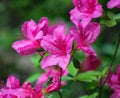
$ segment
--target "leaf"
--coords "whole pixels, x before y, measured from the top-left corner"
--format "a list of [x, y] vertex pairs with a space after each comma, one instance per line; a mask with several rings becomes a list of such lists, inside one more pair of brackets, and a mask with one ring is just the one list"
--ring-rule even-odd
[[115, 14], [111, 12], [108, 12], [107, 15], [111, 20], [114, 20]]
[[102, 72], [102, 75], [105, 76], [108, 71], [109, 68], [107, 67], [105, 67]]
[[77, 74], [78, 70], [79, 69], [77, 69], [73, 66], [73, 62], [70, 62], [69, 66], [68, 67], [68, 72], [73, 76], [75, 76]]
[[98, 96], [98, 92], [96, 92], [90, 95], [86, 95], [78, 98], [96, 98]]
[[28, 81], [32, 83], [36, 81], [40, 75], [40, 73], [36, 73], [32, 75], [25, 80], [26, 81]]
[[60, 79], [63, 81], [66, 81], [74, 79], [73, 78], [69, 76], [64, 76]]
[[100, 72], [96, 71], [86, 71], [88, 72], [83, 72], [79, 74], [75, 77], [76, 80], [81, 81], [88, 82], [97, 81], [99, 76], [103, 76], [102, 75]]
[[39, 61], [40, 59], [41, 58], [39, 54], [37, 56], [37, 54], [33, 56], [32, 55], [31, 60], [36, 67], [39, 67], [40, 65]]
[[107, 27], [112, 27], [116, 25], [118, 23], [114, 20], [107, 20], [105, 24], [106, 24]]
[[115, 21], [116, 20], [120, 19], [120, 12], [118, 15], [117, 13], [114, 17]]

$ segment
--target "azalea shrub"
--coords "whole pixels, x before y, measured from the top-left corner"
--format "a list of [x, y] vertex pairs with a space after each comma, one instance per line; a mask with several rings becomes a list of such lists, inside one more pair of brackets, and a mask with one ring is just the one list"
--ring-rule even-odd
[[[0, 98], [120, 98], [120, 67], [119, 63], [114, 67], [116, 56], [118, 53], [120, 41], [120, 27], [117, 31], [117, 33], [113, 31], [113, 33], [116, 33], [116, 47], [113, 48], [112, 53], [112, 57], [109, 61], [109, 63], [102, 67], [102, 64], [106, 64], [102, 60], [102, 58], [98, 54], [94, 46], [95, 41], [99, 38], [101, 34], [104, 29], [112, 27], [119, 26], [120, 18], [120, 13], [119, 13], [112, 9], [120, 9], [120, 0], [110, 0], [104, 4], [100, 1], [96, 0], [70, 0], [73, 4], [73, 8], [69, 12], [71, 25], [68, 26], [65, 22], [55, 22], [54, 24], [50, 23], [50, 19], [46, 16], [40, 17], [37, 23], [33, 19], [27, 20], [22, 24], [21, 29], [22, 35], [25, 37], [12, 43], [12, 47], [19, 55], [24, 56], [28, 55], [32, 57], [32, 61], [39, 71], [37, 73], [33, 74], [27, 78], [21, 86], [20, 80], [16, 76], [12, 75], [8, 76], [6, 83], [3, 83], [3, 81], [0, 81]], [[109, 47], [106, 47], [106, 51], [109, 51]], [[95, 46], [99, 48], [101, 46]], [[106, 33], [109, 34], [109, 32]]]

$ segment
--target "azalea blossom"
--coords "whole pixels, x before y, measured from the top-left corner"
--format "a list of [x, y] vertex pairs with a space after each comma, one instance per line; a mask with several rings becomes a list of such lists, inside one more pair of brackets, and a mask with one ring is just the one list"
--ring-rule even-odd
[[42, 42], [41, 40], [41, 45], [43, 49], [50, 53], [49, 55], [44, 58], [43, 59], [41, 62], [41, 67], [44, 68], [55, 65], [57, 65], [63, 69], [64, 71], [69, 63], [70, 59], [70, 55], [72, 48], [72, 44], [73, 38], [69, 35], [71, 34], [66, 34], [65, 28], [64, 25], [60, 25], [56, 27], [53, 31], [53, 35], [47, 34], [48, 35], [44, 36]]
[[81, 66], [84, 72], [85, 71], [92, 70], [96, 70], [96, 68], [98, 68], [100, 64], [101, 63], [99, 58], [97, 56], [93, 55], [86, 55], [86, 56], [85, 60], [81, 63]]
[[107, 3], [107, 7], [110, 9], [115, 7], [120, 8], [120, 0], [111, 0]]
[[67, 75], [67, 71], [62, 70], [62, 74], [60, 71], [61, 70], [55, 69], [52, 67], [51, 68], [47, 68], [45, 73], [41, 74], [41, 75], [38, 79], [36, 85], [36, 86], [40, 87], [38, 86], [43, 86], [46, 82], [47, 84], [47, 86], [45, 87], [43, 87], [45, 93], [47, 93], [59, 90], [61, 86], [61, 84], [62, 86], [65, 81], [62, 81], [60, 80], [61, 76], [66, 76]]
[[[1, 89], [0, 92], [0, 98], [25, 98], [30, 97], [32, 90], [32, 88], [30, 84], [28, 83], [23, 84], [23, 87], [20, 87], [20, 81], [16, 78], [13, 76], [9, 76], [7, 80], [6, 86]], [[26, 87], [30, 86], [29, 87], [29, 88]]]
[[73, 23], [77, 26], [78, 26], [78, 24], [80, 21], [83, 26], [84, 27], [90, 22], [92, 18], [96, 18], [101, 16], [102, 14], [102, 5], [100, 4], [98, 4], [98, 0], [73, 0], [73, 5], [74, 3], [75, 8], [70, 11], [70, 18]]
[[96, 40], [100, 33], [100, 27], [99, 23], [95, 22], [91, 22], [85, 27], [83, 27], [79, 22], [78, 29], [74, 27], [71, 27], [70, 29], [70, 33], [74, 38], [75, 41], [77, 45], [76, 44], [76, 48], [81, 50], [87, 54], [88, 55], [92, 55], [96, 56], [96, 54], [92, 47], [91, 46], [92, 43]]
[[110, 87], [113, 91], [113, 93], [110, 98], [119, 98], [120, 96], [120, 66], [119, 64], [115, 73], [112, 73], [112, 71], [109, 75], [106, 85]]
[[37, 25], [34, 21], [34, 20], [31, 19], [30, 21], [23, 22], [25, 23], [23, 24], [21, 30], [25, 38], [17, 41], [12, 44], [12, 46], [19, 54], [23, 55], [27, 55], [35, 53], [37, 50], [37, 49], [41, 48], [40, 44], [42, 37], [48, 33], [50, 29], [48, 28], [49, 22], [48, 18], [44, 17], [40, 19]]

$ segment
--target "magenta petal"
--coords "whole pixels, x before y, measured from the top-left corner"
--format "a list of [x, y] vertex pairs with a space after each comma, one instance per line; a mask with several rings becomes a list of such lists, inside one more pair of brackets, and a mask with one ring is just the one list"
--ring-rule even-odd
[[120, 4], [120, 0], [111, 0], [107, 3], [107, 7], [110, 9], [116, 7]]
[[83, 32], [85, 36], [85, 39], [87, 43], [91, 44], [96, 40], [100, 33], [100, 27], [99, 23], [94, 22], [90, 22], [92, 23], [89, 23], [85, 29], [85, 32]]
[[88, 55], [92, 55], [96, 56], [96, 52], [94, 50], [91, 46], [82, 46], [78, 48], [80, 49], [86, 53]]
[[[56, 53], [60, 50], [56, 47], [54, 40], [54, 37], [48, 34], [48, 36], [47, 34], [44, 38], [43, 36], [43, 40], [41, 42], [41, 47], [45, 49], [47, 51], [51, 53]], [[51, 39], [52, 39], [52, 40], [51, 41]]]
[[69, 63], [70, 59], [70, 55], [68, 53], [67, 56], [64, 56], [60, 57], [59, 64], [59, 65], [64, 71], [66, 69]]
[[18, 41], [17, 41], [12, 44], [12, 48], [14, 48], [19, 54], [24, 55], [32, 54], [32, 53], [36, 52], [36, 47], [32, 41], [26, 40], [20, 40]]
[[41, 66], [43, 69], [48, 67], [51, 66], [58, 65], [59, 64], [58, 61], [59, 63], [59, 58], [55, 55], [50, 55], [44, 58], [43, 59], [41, 62]]
[[79, 11], [76, 7], [70, 11], [70, 19], [77, 27], [78, 25], [78, 24], [80, 21], [81, 20], [85, 17], [79, 12]]
[[66, 33], [65, 28], [65, 26], [64, 25], [60, 25], [56, 27], [53, 32], [53, 36], [54, 36], [56, 40], [58, 39], [62, 40], [65, 39], [65, 33], [66, 35], [65, 31]]
[[9, 76], [7, 80], [6, 87], [13, 89], [21, 87], [20, 86], [20, 82], [17, 78], [13, 76]]
[[35, 35], [33, 33], [34, 30], [36, 30], [37, 26], [35, 22], [33, 21], [35, 20], [30, 19], [32, 20], [28, 21], [24, 22], [24, 23], [21, 28], [22, 31], [24, 36], [28, 39], [33, 39]]
[[95, 10], [93, 14], [93, 18], [96, 18], [101, 16], [102, 14], [102, 5], [98, 4], [95, 8]]

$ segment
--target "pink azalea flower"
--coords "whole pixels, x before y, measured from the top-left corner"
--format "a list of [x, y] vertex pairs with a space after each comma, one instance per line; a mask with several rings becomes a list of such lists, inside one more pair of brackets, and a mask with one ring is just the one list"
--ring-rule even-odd
[[74, 39], [77, 44], [77, 49], [79, 49], [83, 51], [87, 54], [89, 55], [93, 55], [96, 56], [96, 54], [92, 47], [91, 46], [92, 43], [96, 40], [100, 33], [100, 25], [99, 24], [95, 22], [92, 22], [90, 23], [84, 28], [79, 22], [78, 29], [73, 27], [70, 29], [70, 33], [74, 38]]
[[70, 53], [72, 49], [72, 44], [73, 38], [69, 35], [71, 34], [66, 34], [65, 31], [65, 27], [62, 25], [60, 25], [56, 27], [53, 32], [53, 35], [48, 34], [44, 37], [43, 38], [42, 42], [41, 40], [41, 45], [43, 48], [45, 50], [50, 53], [50, 54], [41, 61], [41, 67], [44, 68], [55, 65], [61, 66], [60, 67], [65, 70], [70, 60]]
[[48, 25], [49, 23], [48, 18], [43, 17], [43, 18], [40, 19], [37, 25], [34, 21], [35, 20], [32, 20], [24, 22], [24, 24], [23, 24], [21, 29], [23, 34], [25, 38], [17, 41], [12, 44], [12, 46], [19, 54], [24, 55], [32, 54], [36, 52], [37, 50], [37, 49], [41, 48], [40, 43], [43, 36], [44, 35], [45, 35], [49, 32]]
[[[9, 76], [7, 80], [6, 86], [4, 87], [0, 90], [0, 98], [26, 98], [30, 97], [30, 95], [32, 91], [31, 85], [29, 84], [28, 86], [28, 83], [22, 85], [25, 85], [22, 87], [20, 87], [20, 81], [16, 78], [13, 76]], [[29, 88], [26, 87], [30, 86], [29, 87]]]
[[120, 0], [111, 0], [107, 3], [107, 7], [110, 9], [115, 7], [120, 8]]
[[107, 85], [113, 90], [116, 91], [120, 90], [120, 65], [118, 65], [117, 69], [118, 70], [114, 73], [111, 72], [107, 81]]
[[[61, 75], [60, 77], [60, 71], [56, 69], [55, 70], [52, 66], [52, 68], [47, 68], [45, 73], [44, 74], [40, 74], [42, 75], [38, 78], [36, 85], [37, 87], [41, 86], [40, 87], [44, 85], [46, 83], [48, 83], [48, 86], [44, 88], [44, 92], [47, 93], [59, 90], [62, 84], [60, 83], [62, 83], [60, 79]], [[63, 76], [67, 75], [67, 71], [62, 71], [62, 76]]]
[[91, 55], [87, 55], [85, 59], [81, 65], [81, 67], [82, 67], [84, 71], [93, 70], [95, 70], [97, 67], [98, 69], [98, 67], [100, 64], [101, 63], [99, 58], [97, 56]]
[[102, 14], [102, 5], [100, 4], [98, 4], [98, 0], [73, 0], [73, 5], [74, 3], [75, 8], [70, 11], [70, 18], [73, 23], [77, 25], [75, 26], [78, 26], [78, 23], [81, 22], [81, 23], [84, 27], [90, 22], [92, 18], [96, 18], [101, 16]]
[[113, 94], [109, 97], [112, 98], [120, 98], [120, 65], [118, 65], [117, 69], [118, 70], [114, 73], [111, 72], [108, 78], [106, 85], [110, 87], [113, 91]]

